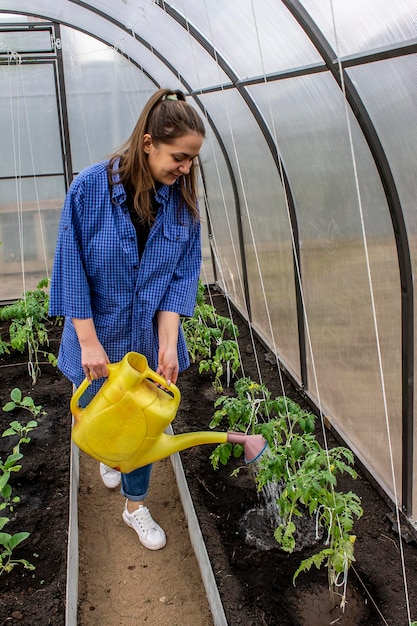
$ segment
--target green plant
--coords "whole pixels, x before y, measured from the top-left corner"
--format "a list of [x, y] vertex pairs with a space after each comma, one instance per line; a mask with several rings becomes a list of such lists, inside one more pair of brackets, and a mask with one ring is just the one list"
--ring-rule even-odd
[[2, 336], [0, 334], [0, 355], [5, 354], [10, 354], [9, 348], [9, 344], [3, 340]]
[[7, 508], [12, 512], [14, 508], [14, 505], [19, 503], [20, 499], [18, 496], [12, 497], [12, 488], [9, 482], [11, 473], [20, 471], [22, 465], [17, 463], [23, 458], [23, 454], [18, 451], [13, 450], [12, 454], [8, 455], [4, 463], [0, 457], [0, 493], [2, 500], [0, 503], [0, 510], [4, 510]]
[[[227, 428], [234, 431], [255, 433], [257, 429], [257, 424], [268, 418], [272, 411], [271, 395], [266, 386], [256, 383], [249, 378], [241, 378], [235, 382], [234, 387], [236, 395], [232, 397], [223, 395], [217, 398], [213, 407], [217, 408], [208, 426], [213, 429], [220, 425], [223, 420], [227, 420]], [[236, 459], [243, 454], [243, 447], [239, 444], [224, 443], [217, 446], [210, 457], [214, 469], [218, 469], [219, 463], [226, 465], [232, 454]]]
[[226, 369], [226, 384], [228, 387], [231, 376], [234, 376], [240, 365], [240, 361], [237, 342], [231, 339], [223, 341], [220, 339], [214, 352], [208, 358], [200, 360], [199, 367], [199, 372], [207, 371], [211, 370], [214, 374], [214, 378], [213, 385], [217, 393], [223, 392], [222, 379]]
[[[4, 405], [2, 411], [9, 412], [17, 408], [21, 408], [26, 410], [30, 412], [34, 417], [41, 415], [47, 415], [42, 409], [42, 405], [35, 405], [34, 401], [32, 397], [28, 396], [23, 397], [22, 391], [18, 388], [14, 388], [10, 394], [11, 401], [8, 402]], [[8, 435], [15, 434], [21, 434], [17, 432], [7, 432]], [[27, 428], [33, 423], [29, 421], [29, 424], [25, 427]], [[18, 424], [16, 421], [12, 424]], [[33, 426], [29, 429], [32, 430]], [[34, 426], [37, 426], [36, 422]], [[20, 429], [22, 427], [19, 425]]]
[[1, 517], [0, 520], [0, 575], [4, 573], [9, 573], [18, 564], [23, 565], [25, 569], [34, 570], [35, 566], [25, 559], [14, 559], [12, 554], [14, 549], [21, 543], [29, 537], [31, 533], [25, 532], [16, 533], [13, 535], [2, 531], [5, 525], [9, 522], [9, 518]]
[[[48, 279], [43, 279], [38, 284], [36, 290], [25, 292], [20, 300], [10, 305], [5, 306], [0, 309], [0, 319], [10, 322], [9, 331], [11, 347], [23, 353], [27, 347], [28, 353], [28, 368], [34, 384], [40, 374], [39, 355], [44, 355], [52, 365], [56, 366], [57, 362], [55, 355], [41, 348], [49, 345], [48, 332], [45, 322], [48, 317], [48, 311], [49, 297], [45, 290], [49, 283]], [[7, 350], [7, 344], [3, 341], [1, 345]]]
[[[246, 378], [235, 383], [236, 397], [221, 396], [214, 405], [220, 407], [215, 413], [210, 424], [213, 429], [226, 417], [230, 429], [247, 432], [251, 431], [263, 434], [268, 443], [268, 451], [259, 462], [256, 475], [257, 486], [260, 491], [269, 483], [279, 486], [277, 504], [281, 521], [274, 533], [275, 538], [284, 551], [291, 552], [295, 549], [296, 518], [305, 515], [316, 516], [316, 529], [323, 528], [326, 534], [325, 548], [300, 564], [294, 575], [294, 581], [301, 572], [310, 569], [313, 564], [318, 568], [324, 563], [328, 572], [329, 588], [332, 594], [337, 593], [341, 596], [340, 607], [344, 607], [346, 596], [347, 572], [354, 559], [354, 549], [355, 535], [351, 534], [355, 519], [363, 515], [359, 497], [353, 493], [340, 493], [335, 490], [337, 483], [337, 474], [347, 473], [356, 479], [356, 471], [351, 467], [355, 461], [352, 452], [343, 446], [324, 450], [314, 436], [314, 416], [286, 397], [272, 398], [265, 386], [257, 384]], [[221, 444], [214, 451], [211, 457], [213, 468], [218, 467], [219, 462], [226, 463], [232, 454], [232, 444]], [[233, 450], [234, 456], [240, 456], [241, 450]]]
[[223, 391], [222, 377], [226, 373], [227, 386], [231, 376], [235, 375], [240, 365], [240, 361], [238, 345], [236, 340], [238, 336], [238, 329], [231, 319], [217, 314], [214, 306], [206, 303], [204, 299], [205, 289], [203, 283], [199, 279], [195, 310], [192, 317], [182, 320], [182, 327], [192, 362], [199, 362], [199, 372], [210, 371], [214, 373], [213, 386], [219, 394]]
[[[20, 497], [12, 495], [12, 487], [10, 483], [11, 475], [20, 471], [22, 458], [21, 445], [30, 443], [29, 433], [39, 425], [36, 420], [30, 420], [25, 426], [17, 421], [10, 422], [8, 429], [3, 432], [2, 437], [17, 437], [17, 443], [13, 446], [12, 451], [4, 461], [0, 458], [0, 511], [7, 509], [12, 512], [16, 504], [20, 503]], [[26, 569], [33, 570], [34, 566], [25, 559], [13, 559], [13, 552], [15, 548], [31, 535], [27, 532], [21, 532], [13, 534], [2, 531], [10, 520], [8, 517], [0, 517], [0, 574], [9, 572], [18, 564], [22, 564]], [[11, 391], [11, 400], [2, 409], [7, 412], [19, 407], [28, 410], [32, 415], [44, 414], [42, 407], [36, 406], [31, 397], [23, 397], [20, 389], [16, 388]]]

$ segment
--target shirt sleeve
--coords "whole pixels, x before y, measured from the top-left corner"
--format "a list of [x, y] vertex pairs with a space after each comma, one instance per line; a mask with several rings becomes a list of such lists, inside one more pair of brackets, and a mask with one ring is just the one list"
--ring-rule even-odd
[[90, 291], [84, 268], [82, 252], [81, 230], [84, 208], [84, 188], [85, 180], [77, 181], [77, 178], [72, 184], [67, 194], [62, 213], [58, 233], [51, 283], [49, 311], [50, 316], [66, 316], [71, 318], [86, 319], [92, 317], [92, 313], [90, 301]]
[[178, 313], [183, 316], [192, 316], [195, 308], [198, 280], [200, 275], [202, 258], [201, 247], [201, 228], [200, 223], [196, 223], [193, 228], [194, 232], [189, 239], [178, 262], [169, 285], [160, 303], [158, 309], [164, 311], [170, 311]]

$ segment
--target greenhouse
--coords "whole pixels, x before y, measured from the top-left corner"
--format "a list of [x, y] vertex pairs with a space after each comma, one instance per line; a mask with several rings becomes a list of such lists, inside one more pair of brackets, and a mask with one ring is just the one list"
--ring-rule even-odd
[[[0, 0], [0, 304], [10, 305], [51, 275], [62, 209], [70, 184], [86, 167], [108, 158], [130, 135], [147, 100], [159, 89], [181, 90], [203, 120], [206, 134], [198, 156], [198, 189], [202, 236], [202, 267], [200, 277], [210, 298], [220, 292], [232, 313], [247, 323], [251, 338], [263, 345], [277, 377], [284, 374], [317, 417], [317, 425], [353, 452], [357, 465], [392, 511], [404, 588], [400, 597], [404, 625], [417, 619], [417, 598], [410, 599], [403, 537], [417, 538], [417, 394], [415, 388], [417, 309], [415, 304], [414, 281], [417, 248], [417, 6], [414, 0], [97, 0]], [[399, 625], [382, 617], [381, 624]]]

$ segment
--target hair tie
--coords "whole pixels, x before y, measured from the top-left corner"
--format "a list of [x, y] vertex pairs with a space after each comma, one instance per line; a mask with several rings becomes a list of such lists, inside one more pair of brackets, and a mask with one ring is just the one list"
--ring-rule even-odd
[[178, 99], [177, 94], [168, 94], [170, 95], [166, 95], [164, 99], [169, 100], [178, 101]]

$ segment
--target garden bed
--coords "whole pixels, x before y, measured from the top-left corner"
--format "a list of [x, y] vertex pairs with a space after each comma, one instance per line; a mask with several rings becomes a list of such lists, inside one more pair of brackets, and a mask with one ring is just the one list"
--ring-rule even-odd
[[[265, 625], [323, 626], [338, 618], [337, 624], [357, 626], [405, 626], [408, 622], [398, 539], [387, 516], [391, 511], [376, 491], [360, 473], [356, 482], [344, 475], [338, 484], [341, 490], [352, 490], [361, 497], [364, 515], [355, 525], [356, 542], [355, 549], [356, 562], [350, 576], [347, 608], [343, 616], [336, 610], [330, 611], [326, 571], [313, 569], [299, 575], [295, 588], [291, 579], [301, 560], [313, 552], [311, 547], [290, 556], [282, 552], [270, 537], [265, 550], [247, 542], [242, 520], [247, 510], [261, 506], [249, 465], [232, 479], [231, 471], [240, 461], [213, 471], [209, 457], [214, 446], [204, 445], [181, 452], [186, 477], [229, 625], [252, 626]], [[48, 413], [39, 420], [40, 427], [31, 433], [32, 441], [23, 448], [22, 470], [13, 477], [14, 491], [22, 500], [15, 510], [7, 532], [30, 531], [30, 538], [16, 550], [16, 556], [28, 559], [37, 569], [29, 572], [18, 565], [12, 573], [0, 577], [0, 625], [63, 625], [65, 620], [66, 554], [68, 522], [69, 453], [70, 415], [68, 410], [71, 387], [64, 377], [50, 365], [42, 366], [42, 375], [33, 387], [22, 354], [0, 357], [1, 407], [7, 402], [12, 388], [19, 387]], [[208, 429], [216, 395], [209, 375], [200, 375], [195, 364], [180, 376], [178, 384], [182, 394], [180, 408], [173, 424], [176, 433]], [[403, 542], [404, 556], [412, 618], [417, 617], [417, 550], [414, 542]], [[277, 370], [271, 363], [264, 347], [258, 342], [255, 347], [262, 370], [263, 381], [274, 395], [282, 395]], [[236, 316], [240, 331], [239, 341], [246, 376], [257, 379], [252, 343], [246, 327]], [[23, 420], [22, 412], [2, 413], [3, 431], [13, 419]], [[284, 393], [299, 403], [305, 402], [287, 379]], [[56, 352], [60, 329], [52, 327], [51, 349]], [[224, 299], [216, 295], [215, 304], [221, 314], [228, 315]], [[6, 438], [0, 441], [2, 460], [8, 445]]]
[[[31, 441], [21, 446], [23, 457], [21, 470], [12, 475], [10, 482], [13, 488], [13, 496], [19, 496], [21, 500], [12, 513], [3, 510], [0, 515], [9, 517], [10, 521], [2, 530], [11, 534], [27, 531], [31, 536], [13, 551], [15, 558], [24, 558], [37, 568], [32, 571], [24, 569], [22, 565], [16, 565], [11, 573], [0, 576], [0, 625], [47, 625], [61, 626], [65, 624], [66, 575], [69, 493], [70, 434], [71, 419], [69, 408], [71, 385], [56, 368], [49, 364], [41, 365], [42, 374], [34, 386], [29, 375], [26, 361], [27, 355], [15, 352], [0, 356], [0, 404], [2, 408], [10, 399], [12, 388], [19, 388], [24, 396], [32, 397], [36, 405], [40, 405], [47, 415], [37, 417], [38, 427], [29, 434]], [[16, 409], [11, 412], [0, 412], [1, 433], [15, 420], [25, 424], [33, 417], [24, 409]], [[0, 438], [0, 456], [3, 462], [11, 451], [11, 446], [16, 443], [16, 437]], [[58, 326], [50, 326], [50, 352], [57, 352], [61, 330]], [[7, 325], [3, 324], [0, 328], [1, 335], [4, 340], [8, 337]]]
[[[256, 490], [250, 465], [235, 477], [231, 477], [232, 469], [243, 462], [237, 461], [213, 471], [209, 458], [213, 446], [200, 446], [182, 452], [181, 456], [188, 484], [229, 624], [245, 626], [265, 625], [294, 626], [324, 626], [336, 620], [338, 624], [354, 626], [405, 626], [408, 622], [398, 537], [389, 518], [392, 511], [360, 471], [356, 481], [344, 474], [338, 481], [338, 491], [352, 491], [361, 498], [364, 514], [355, 524], [353, 531], [357, 536], [355, 547], [356, 562], [349, 576], [347, 607], [344, 614], [331, 606], [326, 570], [313, 567], [309, 572], [300, 574], [294, 587], [293, 576], [301, 560], [322, 549], [320, 545], [289, 555], [280, 550], [272, 538], [273, 528], [269, 529], [269, 541], [261, 539], [267, 549], [259, 549], [259, 541], [252, 537], [249, 545], [246, 539], [247, 523], [245, 514], [248, 510], [261, 507], [263, 503]], [[207, 429], [217, 396], [208, 376], [198, 374], [197, 365], [192, 365], [179, 382], [183, 399], [174, 424], [175, 433]], [[417, 548], [414, 541], [403, 542], [411, 617], [417, 620]], [[257, 341], [255, 347], [262, 372], [263, 382], [274, 397], [282, 395], [277, 369], [266, 349]], [[239, 342], [245, 375], [257, 381], [257, 375], [251, 337], [246, 326], [236, 313], [233, 321], [239, 325]], [[289, 380], [284, 377], [285, 394], [306, 408], [310, 409]], [[223, 296], [215, 296], [216, 311], [221, 315], [229, 316]], [[329, 432], [329, 446], [338, 445]], [[321, 438], [317, 422], [317, 439]]]

